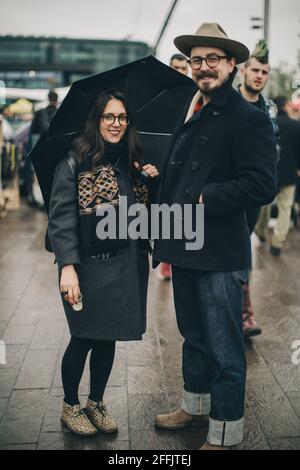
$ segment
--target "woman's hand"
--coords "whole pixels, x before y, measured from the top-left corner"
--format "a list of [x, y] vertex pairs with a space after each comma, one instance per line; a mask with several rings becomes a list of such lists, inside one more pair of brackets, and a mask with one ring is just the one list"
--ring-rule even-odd
[[159, 176], [159, 173], [155, 165], [147, 164], [141, 167], [141, 166], [138, 162], [134, 162], [134, 165], [137, 170], [141, 170], [141, 169], [145, 171], [149, 176], [153, 178]]
[[78, 277], [73, 265], [67, 265], [62, 268], [61, 272], [60, 287], [60, 292], [64, 295], [64, 299], [72, 305], [78, 302], [79, 298], [81, 295]]

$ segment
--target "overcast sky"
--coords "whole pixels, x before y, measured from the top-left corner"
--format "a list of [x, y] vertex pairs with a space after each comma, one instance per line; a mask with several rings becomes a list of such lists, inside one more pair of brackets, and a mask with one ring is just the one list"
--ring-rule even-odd
[[[0, 0], [0, 34], [60, 36], [71, 37], [130, 39], [141, 40], [150, 44], [154, 44], [173, 0], [10, 0]], [[182, 34], [193, 34], [201, 23], [215, 21], [219, 22], [230, 37], [245, 43], [252, 50], [256, 41], [261, 37], [261, 32], [250, 29], [250, 16], [263, 16], [263, 0], [179, 0], [175, 11], [159, 47], [158, 58], [164, 62], [168, 62], [169, 58], [176, 50], [172, 43], [175, 36]], [[278, 65], [282, 60], [293, 66], [297, 63], [297, 52], [300, 48], [300, 0], [271, 0], [270, 31], [270, 57], [272, 65]]]

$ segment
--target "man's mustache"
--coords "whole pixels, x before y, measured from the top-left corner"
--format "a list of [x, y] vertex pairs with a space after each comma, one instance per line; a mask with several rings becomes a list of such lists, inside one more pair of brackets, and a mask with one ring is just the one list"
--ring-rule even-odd
[[201, 79], [209, 77], [213, 78], [217, 78], [218, 77], [218, 73], [216, 72], [209, 71], [207, 72], [199, 72], [196, 76], [197, 79]]

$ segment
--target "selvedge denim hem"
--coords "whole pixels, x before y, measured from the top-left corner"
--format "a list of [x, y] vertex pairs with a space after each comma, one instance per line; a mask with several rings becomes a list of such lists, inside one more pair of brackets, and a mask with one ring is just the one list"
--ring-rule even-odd
[[211, 406], [211, 399], [210, 394], [195, 394], [191, 392], [184, 390], [183, 395], [181, 407], [182, 409], [191, 415], [209, 415], [210, 410]]
[[244, 417], [238, 420], [230, 421], [219, 421], [209, 417], [209, 430], [207, 438], [208, 442], [213, 445], [226, 446], [234, 446], [239, 444], [243, 441], [244, 421]]

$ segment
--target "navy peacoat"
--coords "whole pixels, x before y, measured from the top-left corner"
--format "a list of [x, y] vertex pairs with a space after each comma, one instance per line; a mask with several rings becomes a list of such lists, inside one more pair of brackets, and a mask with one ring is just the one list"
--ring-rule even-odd
[[[177, 266], [213, 271], [230, 271], [246, 269], [250, 266], [250, 237], [245, 215], [245, 210], [268, 204], [273, 200], [277, 192], [277, 163], [275, 135], [270, 120], [264, 112], [250, 104], [232, 88], [233, 75], [225, 82], [208, 103], [195, 113], [191, 113], [191, 95], [189, 98], [172, 139], [169, 153], [163, 171], [158, 198], [158, 204], [166, 203], [170, 205], [174, 203], [197, 205], [201, 193], [204, 201], [204, 244], [201, 250], [186, 251], [186, 239], [156, 240], [154, 247], [154, 267], [161, 261], [168, 262]], [[192, 117], [186, 121], [188, 109]]]

